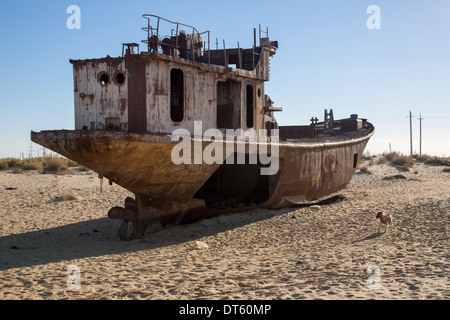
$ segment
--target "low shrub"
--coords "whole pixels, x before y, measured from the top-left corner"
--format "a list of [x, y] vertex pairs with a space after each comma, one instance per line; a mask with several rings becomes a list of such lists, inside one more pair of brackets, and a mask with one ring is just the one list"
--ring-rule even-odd
[[71, 194], [64, 194], [55, 198], [55, 201], [75, 201], [80, 200], [77, 197]]
[[360, 172], [368, 174], [372, 174], [372, 173], [367, 166], [361, 166], [363, 167], [359, 167]]
[[8, 163], [5, 161], [0, 160], [0, 170], [3, 170], [8, 168]]
[[382, 180], [406, 180], [407, 178], [403, 175], [394, 175], [392, 176], [388, 176], [383, 178]]
[[23, 161], [22, 169], [25, 170], [43, 170], [43, 159], [37, 158], [31, 158]]
[[388, 163], [396, 166], [400, 169], [407, 171], [409, 171], [411, 167], [415, 164], [414, 158], [411, 156], [405, 156], [398, 152], [389, 152], [391, 153], [386, 153], [381, 156], [378, 160], [377, 163], [382, 164]]
[[7, 160], [8, 166], [10, 168], [18, 168], [22, 167], [23, 163], [23, 161], [19, 159], [15, 158], [9, 158], [5, 160]]
[[69, 168], [75, 167], [79, 167], [80, 165], [74, 161], [63, 157], [36, 157], [22, 160], [15, 158], [10, 158], [0, 159], [0, 170], [8, 169], [9, 168], [13, 169], [32, 170], [44, 170], [44, 173], [69, 174], [70, 172]]
[[417, 161], [421, 161], [425, 163], [426, 164], [434, 164], [439, 165], [450, 166], [450, 158], [446, 158], [434, 156], [426, 155], [417, 155], [415, 156]]
[[57, 157], [53, 157], [51, 158], [46, 158], [46, 161], [44, 162], [43, 167], [44, 173], [63, 174], [68, 174], [71, 172], [69, 171], [66, 159]]
[[413, 166], [415, 163], [414, 159], [410, 156], [398, 155], [398, 156], [393, 158], [391, 161], [392, 164], [404, 167], [407, 166]]

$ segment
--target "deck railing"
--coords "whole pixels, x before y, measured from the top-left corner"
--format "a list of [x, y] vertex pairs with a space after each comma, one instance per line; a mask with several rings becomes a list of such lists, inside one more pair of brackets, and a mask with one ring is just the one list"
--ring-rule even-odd
[[[207, 46], [208, 58], [208, 63], [211, 63], [210, 50], [210, 31], [200, 32], [194, 27], [189, 25], [178, 22], [174, 22], [155, 15], [147, 14], [142, 15], [147, 21], [147, 26], [141, 29], [147, 33], [147, 39], [142, 41], [143, 43], [147, 44], [148, 52], [156, 52], [161, 53], [175, 57], [179, 57], [196, 61], [198, 58], [203, 57], [205, 47]], [[162, 36], [160, 28], [162, 20], [172, 25], [171, 36]], [[205, 34], [207, 39], [202, 41]], [[186, 28], [187, 30], [181, 30], [180, 28]], [[187, 34], [188, 30], [192, 32]], [[185, 31], [186, 33], [181, 32]]]
[[[227, 49], [225, 46], [225, 41], [223, 41], [223, 49], [219, 49], [218, 40], [216, 39], [216, 49], [211, 51], [210, 44], [210, 31], [199, 32], [195, 27], [178, 22], [174, 22], [158, 16], [150, 14], [144, 14], [143, 16], [147, 21], [147, 26], [141, 29], [146, 32], [147, 36], [142, 42], [146, 44], [149, 53], [160, 53], [171, 56], [175, 58], [181, 58], [198, 62], [225, 66], [234, 65], [238, 68], [248, 70], [253, 70], [258, 63], [261, 56], [262, 47], [272, 46], [272, 42], [268, 39], [268, 29], [265, 31], [259, 27], [259, 46], [257, 46], [257, 31], [254, 27], [254, 43], [251, 49], [241, 49], [238, 41], [237, 48]], [[170, 33], [170, 36], [161, 34], [163, 29]], [[265, 33], [265, 37], [261, 36]]]

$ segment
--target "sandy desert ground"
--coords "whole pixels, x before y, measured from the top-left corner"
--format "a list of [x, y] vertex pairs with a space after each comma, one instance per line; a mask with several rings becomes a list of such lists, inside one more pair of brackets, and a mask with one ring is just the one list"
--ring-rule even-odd
[[[120, 221], [107, 219], [107, 212], [112, 206], [121, 205], [129, 192], [116, 185], [103, 184], [103, 194], [96, 173], [86, 172], [60, 176], [31, 172], [15, 174], [10, 170], [0, 171], [0, 299], [169, 299], [283, 299], [450, 299], [449, 221], [450, 213], [450, 174], [440, 166], [418, 163], [407, 173], [386, 164], [375, 164], [368, 167], [372, 174], [357, 172], [349, 185], [334, 202], [318, 206], [267, 210], [258, 210], [204, 220], [190, 225], [175, 226], [153, 233], [149, 233], [142, 239], [125, 242], [119, 240], [117, 233]], [[395, 219], [392, 232], [377, 234], [378, 222], [374, 217], [379, 210], [391, 213]], [[80, 289], [68, 288], [69, 266], [78, 266], [80, 273]], [[382, 180], [386, 176], [403, 174], [408, 179]], [[208, 244], [208, 249], [196, 249], [196, 240]], [[63, 201], [63, 195], [73, 195], [77, 200]]]

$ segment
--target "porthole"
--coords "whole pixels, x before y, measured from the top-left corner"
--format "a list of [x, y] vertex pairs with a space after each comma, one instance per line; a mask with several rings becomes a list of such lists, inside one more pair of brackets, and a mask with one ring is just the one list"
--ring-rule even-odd
[[258, 89], [257, 93], [259, 98], [261, 97], [261, 89]]
[[103, 72], [102, 74], [101, 72], [98, 78], [99, 83], [103, 86], [106, 86], [109, 82], [109, 77], [107, 73]]
[[116, 84], [121, 85], [125, 83], [125, 77], [124, 73], [120, 72], [115, 75], [115, 80]]

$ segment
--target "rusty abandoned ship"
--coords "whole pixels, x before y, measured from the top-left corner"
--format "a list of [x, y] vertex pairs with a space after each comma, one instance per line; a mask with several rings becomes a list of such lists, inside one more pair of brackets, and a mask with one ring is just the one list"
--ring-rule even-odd
[[[74, 77], [75, 130], [60, 130], [31, 132], [31, 140], [81, 164], [133, 193], [136, 199], [126, 198], [124, 207], [114, 207], [107, 213], [110, 218], [124, 220], [119, 229], [119, 239], [128, 240], [142, 237], [149, 225], [160, 224], [164, 226], [192, 222], [199, 219], [257, 208], [276, 208], [316, 202], [339, 192], [350, 182], [367, 142], [374, 133], [374, 126], [353, 114], [348, 119], [334, 120], [332, 113], [325, 110], [325, 120], [319, 123], [316, 117], [309, 126], [279, 126], [274, 117], [275, 112], [280, 111], [266, 94], [264, 85], [269, 79], [269, 59], [277, 52], [278, 43], [269, 39], [268, 32], [259, 30], [259, 46], [257, 42], [257, 30], [253, 29], [254, 43], [251, 49], [237, 48], [210, 49], [210, 31], [200, 33], [194, 27], [152, 15], [143, 15], [147, 22], [145, 43], [147, 51], [140, 52], [138, 43], [123, 43], [122, 56], [83, 60], [72, 60]], [[238, 140], [231, 142], [233, 148], [224, 150], [224, 158], [243, 156], [244, 162], [209, 163], [197, 162], [174, 163], [171, 156], [178, 141], [171, 138], [175, 130], [182, 129], [190, 135], [193, 149], [200, 147], [200, 152], [205, 151], [217, 138], [213, 140], [197, 135], [195, 126], [201, 121], [202, 130], [215, 129], [224, 134], [230, 129], [257, 132], [265, 128], [269, 142], [273, 132], [278, 132], [277, 153], [273, 152], [274, 144], [267, 144], [267, 154], [277, 155], [278, 171], [263, 176], [261, 169], [268, 166], [267, 161], [249, 161], [252, 151], [250, 141], [243, 139], [244, 148], [239, 149]], [[163, 25], [171, 30], [171, 36], [163, 36]]]

